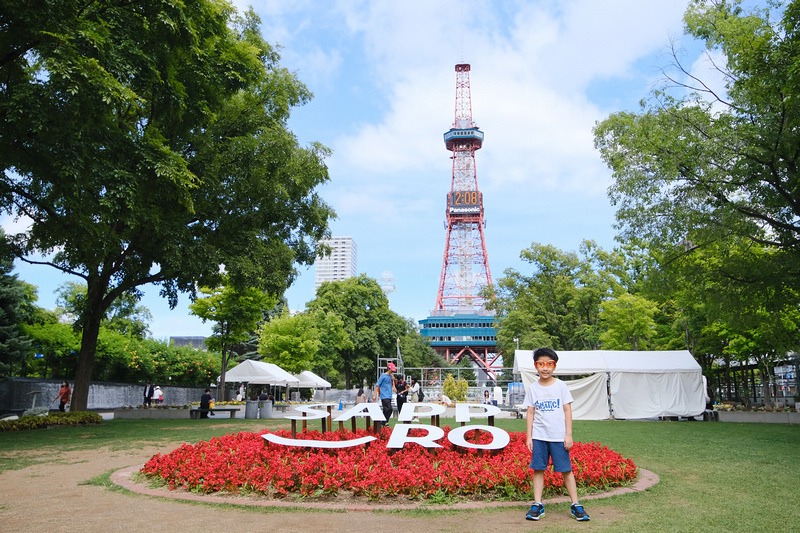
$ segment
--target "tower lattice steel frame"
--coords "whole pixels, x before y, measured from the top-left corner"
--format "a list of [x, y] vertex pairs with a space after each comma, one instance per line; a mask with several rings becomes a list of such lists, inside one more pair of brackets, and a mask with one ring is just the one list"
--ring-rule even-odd
[[485, 241], [484, 229], [485, 225], [482, 195], [478, 188], [475, 151], [481, 148], [484, 136], [472, 119], [471, 96], [469, 74], [470, 64], [459, 64], [455, 66], [456, 78], [455, 120], [452, 128], [443, 135], [446, 147], [453, 154], [452, 178], [451, 189], [447, 197], [446, 217], [447, 223], [446, 243], [435, 311], [449, 310], [458, 313], [473, 313], [485, 309], [485, 303], [479, 294], [484, 287], [493, 285]]

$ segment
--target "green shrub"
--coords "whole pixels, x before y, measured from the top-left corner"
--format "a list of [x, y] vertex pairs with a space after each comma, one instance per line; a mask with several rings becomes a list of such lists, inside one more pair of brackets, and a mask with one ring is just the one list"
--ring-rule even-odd
[[23, 416], [16, 420], [8, 420], [0, 421], [0, 432], [19, 431], [33, 429], [38, 429], [57, 426], [70, 426], [82, 424], [98, 424], [102, 422], [102, 417], [96, 413], [84, 412], [70, 412], [68, 413], [57, 413], [46, 416]]
[[464, 379], [459, 379], [457, 382], [452, 375], [448, 375], [443, 384], [443, 393], [454, 401], [465, 401], [468, 393], [468, 382]]

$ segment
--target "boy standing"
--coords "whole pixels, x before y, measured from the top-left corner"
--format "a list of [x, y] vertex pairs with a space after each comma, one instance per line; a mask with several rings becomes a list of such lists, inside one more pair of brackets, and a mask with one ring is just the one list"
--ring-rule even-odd
[[545, 515], [544, 506], [541, 502], [544, 483], [544, 473], [551, 457], [553, 461], [554, 471], [562, 473], [564, 484], [572, 501], [571, 510], [573, 516], [579, 521], [586, 521], [590, 519], [582, 505], [578, 503], [576, 482], [572, 470], [569, 452], [573, 445], [572, 432], [572, 413], [571, 406], [573, 399], [565, 383], [553, 376], [558, 359], [557, 355], [551, 348], [539, 348], [534, 352], [533, 359], [540, 379], [528, 387], [523, 405], [527, 410], [527, 445], [532, 454], [530, 468], [534, 470], [534, 502], [525, 518], [529, 520], [538, 520]]

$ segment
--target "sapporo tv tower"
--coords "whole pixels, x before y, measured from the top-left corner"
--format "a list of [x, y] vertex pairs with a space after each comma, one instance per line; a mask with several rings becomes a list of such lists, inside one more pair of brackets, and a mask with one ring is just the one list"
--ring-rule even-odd
[[493, 285], [485, 242], [483, 198], [478, 188], [475, 152], [482, 147], [484, 134], [472, 120], [472, 114], [469, 64], [456, 64], [456, 79], [455, 120], [452, 128], [444, 134], [445, 147], [452, 153], [452, 180], [446, 206], [446, 244], [435, 309], [427, 319], [420, 321], [422, 335], [429, 339], [433, 348], [453, 364], [468, 356], [482, 369], [486, 377], [495, 382], [498, 363], [493, 313], [486, 310], [485, 302], [480, 293], [485, 287]]

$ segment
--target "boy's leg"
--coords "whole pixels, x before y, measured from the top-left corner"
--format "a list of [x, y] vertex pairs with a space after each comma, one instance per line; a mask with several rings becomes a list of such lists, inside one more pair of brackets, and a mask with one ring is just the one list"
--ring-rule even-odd
[[534, 494], [534, 498], [535, 502], [542, 502], [542, 498], [544, 482], [544, 471], [540, 470], [534, 470], [533, 480]]
[[562, 472], [565, 487], [567, 488], [572, 503], [570, 510], [574, 518], [579, 521], [588, 521], [591, 519], [583, 507], [578, 501], [576, 483], [574, 475], [572, 471]]
[[543, 504], [541, 503], [544, 483], [544, 470], [534, 470], [533, 480], [534, 492], [534, 501], [530, 509], [526, 515], [526, 519], [536, 521], [545, 516], [545, 512]]
[[578, 502], [576, 482], [574, 475], [572, 471], [562, 472], [564, 484], [567, 489], [570, 499], [573, 504]]
[[534, 472], [533, 474], [534, 502], [526, 515], [526, 519], [536, 521], [545, 516], [544, 507], [542, 503], [542, 499], [544, 483], [544, 474], [549, 460], [548, 443], [540, 441], [534, 439], [532, 445], [532, 455], [530, 467]]

